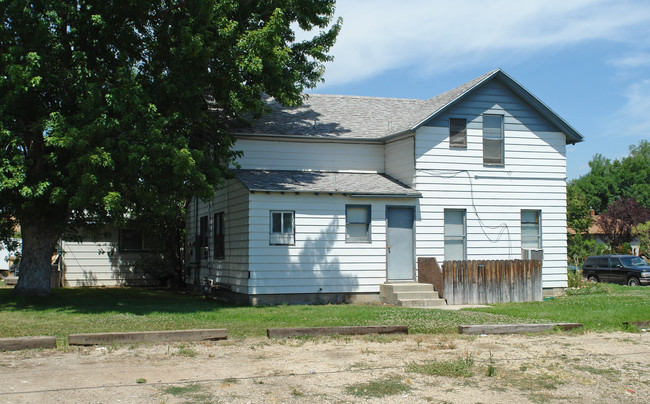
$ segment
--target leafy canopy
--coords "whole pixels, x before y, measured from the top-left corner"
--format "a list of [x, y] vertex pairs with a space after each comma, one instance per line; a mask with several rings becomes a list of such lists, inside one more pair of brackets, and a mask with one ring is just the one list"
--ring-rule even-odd
[[[334, 0], [276, 0], [254, 1], [222, 0], [109, 1], [103, 0], [2, 1], [0, 5], [0, 233], [5, 237], [17, 221], [22, 227], [24, 250], [32, 247], [28, 239], [33, 227], [41, 229], [41, 237], [54, 241], [70, 224], [125, 220], [146, 214], [175, 215], [183, 201], [193, 194], [208, 199], [235, 155], [230, 138], [225, 134], [230, 123], [242, 118], [257, 116], [266, 111], [261, 95], [267, 93], [286, 105], [298, 105], [304, 89], [315, 86], [322, 78], [324, 62], [330, 60], [328, 53], [340, 29], [340, 21], [333, 24]], [[296, 42], [294, 28], [319, 30], [312, 39]]]

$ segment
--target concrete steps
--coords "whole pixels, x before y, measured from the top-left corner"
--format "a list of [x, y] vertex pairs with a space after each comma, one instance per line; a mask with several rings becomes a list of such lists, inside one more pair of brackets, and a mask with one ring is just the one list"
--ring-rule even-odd
[[380, 298], [382, 302], [394, 305], [408, 307], [432, 307], [446, 305], [446, 301], [438, 297], [438, 293], [434, 290], [433, 285], [412, 282], [406, 283], [385, 283], [380, 286]]

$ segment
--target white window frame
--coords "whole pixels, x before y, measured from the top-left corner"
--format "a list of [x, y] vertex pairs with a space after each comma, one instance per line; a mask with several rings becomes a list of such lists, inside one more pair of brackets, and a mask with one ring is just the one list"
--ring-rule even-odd
[[[482, 127], [483, 131], [483, 163], [487, 165], [505, 165], [505, 151], [504, 120], [504, 115], [492, 114], [484, 114]], [[500, 155], [498, 159], [493, 156], [488, 156], [486, 153], [487, 150], [486, 145], [491, 144], [498, 144]], [[486, 128], [486, 118], [500, 118], [500, 128]]]
[[[367, 243], [371, 242], [371, 205], [346, 205], [346, 243]], [[353, 221], [350, 219], [349, 210], [351, 209], [366, 209], [365, 221]], [[351, 236], [350, 231], [351, 227], [360, 227], [365, 226], [366, 227], [364, 236], [358, 237]]]
[[[444, 260], [451, 260], [448, 258], [447, 245], [448, 242], [462, 240], [463, 256], [461, 260], [467, 260], [467, 213], [466, 209], [444, 209], [443, 227], [444, 229]], [[447, 213], [462, 213], [463, 229], [462, 235], [454, 234], [448, 234], [446, 223], [447, 221]]]
[[[529, 209], [521, 209], [521, 248], [530, 249], [543, 249], [542, 240], [542, 215], [541, 210]], [[537, 240], [536, 247], [528, 243], [524, 244], [524, 240], [525, 234], [524, 225], [537, 225], [537, 234], [536, 238]], [[525, 214], [531, 214], [535, 214], [535, 221], [531, 221], [527, 220], [525, 223], [524, 218]], [[532, 239], [532, 236], [526, 236], [529, 237]]]
[[[270, 221], [269, 225], [270, 243], [272, 245], [295, 245], [295, 212], [293, 211], [273, 210], [275, 211], [270, 211], [270, 215], [269, 217]], [[274, 215], [279, 215], [280, 219], [280, 226], [279, 230], [274, 231]], [[285, 228], [286, 218], [291, 216], [291, 225], [289, 231]]]

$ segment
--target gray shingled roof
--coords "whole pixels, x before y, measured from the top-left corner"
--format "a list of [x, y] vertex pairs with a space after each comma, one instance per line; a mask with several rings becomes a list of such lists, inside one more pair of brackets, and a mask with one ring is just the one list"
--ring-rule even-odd
[[519, 84], [499, 69], [497, 69], [437, 96], [426, 100], [315, 94], [309, 94], [303, 105], [298, 107], [283, 107], [274, 99], [268, 96], [267, 101], [271, 113], [253, 122], [251, 126], [237, 128], [233, 133], [237, 135], [257, 135], [296, 136], [308, 138], [351, 139], [379, 140], [415, 129], [459, 100], [486, 81], [497, 78], [530, 104], [543, 115], [567, 134], [567, 143], [575, 143], [583, 140], [582, 136], [538, 99]]
[[256, 170], [235, 170], [236, 177], [251, 191], [276, 192], [314, 192], [359, 195], [381, 195], [401, 197], [421, 197], [420, 193], [383, 174], [367, 173], [348, 173], [313, 171]]

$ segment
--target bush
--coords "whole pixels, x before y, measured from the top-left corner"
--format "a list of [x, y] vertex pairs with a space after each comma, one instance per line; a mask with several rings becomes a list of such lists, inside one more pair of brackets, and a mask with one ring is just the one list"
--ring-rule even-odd
[[580, 269], [572, 270], [570, 269], [567, 271], [568, 285], [569, 288], [580, 288], [586, 286], [588, 282], [584, 278]]
[[566, 292], [568, 296], [577, 295], [605, 294], [611, 293], [611, 288], [603, 283], [597, 283], [585, 282], [584, 286], [576, 288], [569, 288]]

